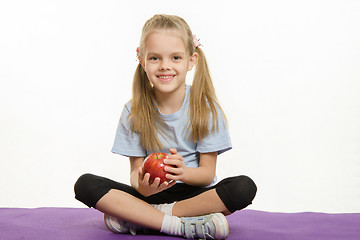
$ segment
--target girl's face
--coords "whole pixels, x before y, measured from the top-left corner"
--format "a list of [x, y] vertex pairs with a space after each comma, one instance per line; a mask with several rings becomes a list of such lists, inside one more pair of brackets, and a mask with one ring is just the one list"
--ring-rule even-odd
[[179, 35], [179, 31], [173, 30], [158, 30], [149, 34], [146, 40], [145, 45], [144, 59], [139, 59], [150, 81], [153, 85], [157, 93], [172, 93], [178, 91], [185, 91], [185, 85], [186, 75], [193, 67], [197, 58], [197, 54], [195, 53], [190, 57], [183, 42]]

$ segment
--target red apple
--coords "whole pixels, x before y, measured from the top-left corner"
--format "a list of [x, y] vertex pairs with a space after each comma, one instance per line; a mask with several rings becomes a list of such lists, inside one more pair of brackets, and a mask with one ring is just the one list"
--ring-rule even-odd
[[160, 152], [161, 153], [153, 153], [148, 156], [145, 160], [143, 164], [143, 172], [145, 173], [149, 173], [150, 175], [150, 179], [149, 181], [151, 185], [157, 176], [160, 178], [160, 184], [169, 180], [165, 177], [167, 173], [166, 171], [165, 173], [164, 167], [167, 165], [163, 163], [164, 160], [168, 154]]

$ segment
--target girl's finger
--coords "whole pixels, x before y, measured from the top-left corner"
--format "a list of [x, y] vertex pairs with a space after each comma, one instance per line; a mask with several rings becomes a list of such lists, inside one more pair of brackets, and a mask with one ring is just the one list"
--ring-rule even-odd
[[149, 183], [150, 175], [149, 173], [145, 173], [144, 177], [143, 178], [143, 182], [145, 183]]
[[184, 160], [182, 156], [178, 154], [174, 154], [176, 155], [169, 155], [164, 159], [164, 163], [166, 163], [167, 160], [175, 160], [183, 162]]
[[166, 174], [166, 178], [170, 181], [173, 180], [171, 181], [175, 182], [180, 179], [177, 178], [180, 178], [176, 175], [170, 174]]
[[165, 166], [164, 170], [169, 173], [173, 173], [176, 174], [177, 173], [179, 168], [177, 167]]
[[173, 148], [169, 149], [169, 150], [172, 155], [177, 154], [177, 149], [176, 148]]
[[165, 159], [164, 162], [164, 164], [168, 165], [172, 165], [177, 166], [182, 163], [177, 159]]
[[176, 181], [173, 181], [169, 180], [171, 181], [166, 181], [161, 184], [160, 187], [163, 187], [161, 188], [165, 189], [169, 188], [176, 184]]
[[159, 187], [160, 183], [160, 178], [158, 177], [156, 177], [151, 185], [151, 187], [156, 189], [157, 188]]

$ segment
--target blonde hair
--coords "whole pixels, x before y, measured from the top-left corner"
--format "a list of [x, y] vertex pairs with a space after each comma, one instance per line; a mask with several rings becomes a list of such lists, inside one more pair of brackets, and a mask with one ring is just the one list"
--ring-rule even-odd
[[[195, 48], [193, 41], [193, 35], [190, 28], [183, 18], [172, 15], [155, 15], [144, 24], [139, 49], [140, 57], [145, 51], [145, 44], [147, 36], [154, 30], [165, 29], [177, 30], [181, 32], [180, 36], [184, 43], [188, 53], [191, 57], [195, 51], [198, 55], [193, 81], [190, 93], [190, 113], [188, 126], [189, 134], [189, 139], [195, 142], [201, 141], [212, 132], [218, 129], [218, 111], [223, 112], [217, 100], [214, 88], [204, 53], [199, 47]], [[164, 147], [157, 134], [158, 133], [166, 139], [167, 133], [167, 125], [162, 118], [156, 105], [155, 98], [152, 86], [145, 72], [140, 63], [139, 63], [135, 72], [133, 81], [132, 98], [132, 108], [130, 114], [131, 131], [140, 134], [140, 140], [143, 147], [148, 150], [159, 150]], [[209, 121], [211, 114], [214, 122], [210, 130], [210, 125]]]

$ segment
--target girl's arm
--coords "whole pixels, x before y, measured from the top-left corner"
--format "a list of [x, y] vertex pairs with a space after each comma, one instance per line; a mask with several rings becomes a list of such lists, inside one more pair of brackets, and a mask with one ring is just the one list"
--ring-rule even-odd
[[137, 189], [139, 184], [138, 182], [139, 174], [139, 167], [141, 167], [143, 163], [144, 159], [144, 157], [130, 157], [130, 182], [131, 186], [135, 189]]
[[161, 184], [160, 183], [160, 178], [155, 178], [154, 182], [151, 184], [149, 183], [150, 175], [149, 173], [144, 174], [142, 170], [142, 166], [144, 159], [144, 157], [130, 157], [130, 182], [131, 186], [141, 194], [144, 196], [149, 196], [162, 191], [173, 186], [173, 185], [177, 183], [174, 181], [170, 183], [166, 182], [166, 181]]
[[177, 181], [178, 180], [184, 183], [195, 186], [206, 186], [210, 185], [213, 181], [215, 176], [216, 168], [216, 163], [218, 152], [204, 153], [200, 153], [199, 167], [195, 168], [185, 167], [184, 160], [182, 156], [178, 154], [176, 149], [170, 149], [171, 155], [165, 160], [165, 164], [174, 165], [177, 167], [173, 167], [167, 166], [164, 170], [170, 173], [166, 176], [168, 179]]

